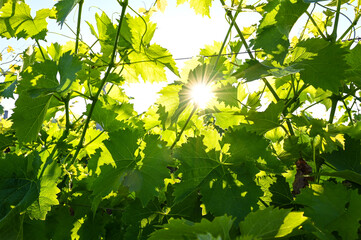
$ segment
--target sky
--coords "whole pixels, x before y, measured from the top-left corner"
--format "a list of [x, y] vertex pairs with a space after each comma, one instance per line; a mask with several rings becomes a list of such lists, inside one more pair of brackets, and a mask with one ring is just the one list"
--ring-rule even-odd
[[[152, 43], [156, 43], [166, 48], [172, 53], [174, 58], [183, 58], [197, 56], [201, 48], [207, 45], [211, 45], [216, 41], [223, 41], [229, 26], [225, 18], [225, 12], [218, 1], [214, 1], [210, 13], [211, 18], [195, 14], [193, 10], [189, 7], [188, 3], [176, 6], [176, 0], [168, 0], [168, 5], [164, 13], [157, 11], [152, 16], [151, 21], [157, 23], [157, 29], [153, 38]], [[113, 20], [119, 16], [121, 9], [116, 0], [101, 1], [91, 0], [85, 0], [83, 5], [82, 24], [82, 38], [87, 40], [88, 43], [92, 43], [95, 39], [91, 34], [85, 20], [95, 24], [94, 17], [96, 12], [100, 13], [103, 9]], [[154, 84], [144, 83], [125, 85], [125, 89], [128, 95], [134, 98], [133, 102], [136, 112], [144, 112], [150, 105], [154, 103], [157, 97], [157, 92], [167, 83]], [[71, 39], [53, 33], [58, 32], [74, 38], [74, 34], [64, 25], [62, 29], [52, 20], [48, 20], [48, 26], [49, 32], [47, 37], [48, 43], [40, 42], [42, 46], [48, 45], [52, 42], [65, 43]], [[23, 51], [29, 44], [33, 44], [31, 38], [27, 41], [22, 40], [20, 41], [0, 39], [0, 46], [11, 46], [18, 52]], [[26, 2], [31, 8], [34, 17], [37, 10], [43, 8], [51, 8], [55, 3], [55, 1], [49, 0], [26, 0]], [[253, 14], [247, 13], [238, 17], [238, 23], [242, 26], [247, 26], [252, 23], [256, 23], [260, 18]], [[129, 4], [133, 9], [138, 10], [142, 8], [148, 9], [153, 5], [154, 1], [150, 0], [141, 1], [135, 0], [130, 0]], [[77, 13], [77, 9], [74, 9], [68, 17], [66, 21], [73, 29], [76, 29]], [[11, 110], [14, 106], [13, 101], [4, 99], [3, 104], [6, 110]], [[170, 82], [178, 78], [169, 71], [167, 71], [167, 76]], [[179, 60], [175, 62], [180, 70], [185, 60]]]
[[[214, 41], [223, 41], [229, 26], [225, 18], [225, 12], [218, 0], [214, 1], [210, 13], [211, 18], [196, 15], [187, 3], [182, 5], [176, 5], [176, 0], [168, 0], [168, 5], [164, 13], [158, 12], [153, 14], [151, 21], [157, 23], [157, 29], [153, 38], [152, 43], [156, 43], [168, 49], [173, 55], [175, 59], [197, 56], [200, 49], [207, 45], [212, 45]], [[114, 21], [119, 16], [121, 9], [116, 0], [105, 0], [101, 1], [93, 0], [85, 0], [83, 5], [82, 24], [82, 37], [88, 43], [92, 44], [96, 39], [90, 34], [89, 28], [85, 21], [86, 20], [95, 25], [94, 16], [96, 12], [100, 13], [103, 9]], [[166, 83], [155, 84], [145, 83], [125, 85], [126, 93], [133, 98], [134, 108], [139, 113], [145, 111], [148, 107], [154, 103], [157, 97], [157, 93]], [[48, 20], [48, 26], [49, 32], [47, 38], [48, 42], [41, 42], [42, 46], [48, 45], [53, 42], [58, 42], [64, 44], [71, 39], [55, 34], [57, 32], [74, 38], [74, 34], [64, 25], [61, 30], [55, 20]], [[258, 14], [250, 13], [241, 13], [237, 19], [237, 24], [242, 28], [258, 22], [261, 18]], [[10, 45], [18, 52], [22, 51], [30, 44], [35, 43], [30, 39], [26, 41], [22, 40], [20, 41], [0, 39], [0, 46], [4, 47]], [[50, 8], [57, 2], [52, 0], [27, 0], [25, 1], [32, 9], [32, 15], [35, 16], [36, 10], [43, 8]], [[155, 0], [129, 0], [129, 4], [133, 9], [137, 10], [141, 8], [149, 9], [153, 4]], [[77, 13], [77, 9], [74, 9], [68, 17], [66, 21], [72, 29], [76, 29]], [[2, 104], [6, 110], [11, 110], [14, 106], [14, 101], [3, 99]], [[170, 82], [178, 78], [168, 70], [167, 76]], [[177, 66], [181, 69], [185, 61], [177, 60]], [[291, 35], [299, 33], [300, 29], [295, 27], [291, 33]], [[81, 113], [84, 109], [80, 106], [77, 111]], [[345, 23], [341, 18], [341, 26]], [[304, 21], [305, 17], [299, 21], [300, 22]]]

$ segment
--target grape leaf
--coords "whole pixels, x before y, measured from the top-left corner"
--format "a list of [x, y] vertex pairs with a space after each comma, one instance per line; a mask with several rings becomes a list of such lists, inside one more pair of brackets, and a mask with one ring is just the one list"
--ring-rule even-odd
[[346, 60], [348, 64], [351, 68], [347, 70], [347, 74], [352, 81], [354, 81], [359, 87], [361, 84], [361, 61], [359, 57], [361, 53], [361, 44], [359, 43], [351, 50], [350, 50], [349, 54], [346, 55]]
[[[34, 181], [38, 170], [33, 163], [34, 159], [30, 155], [26, 160], [22, 157], [14, 155], [8, 155], [4, 158], [0, 158], [0, 227], [5, 222], [7, 217], [11, 216], [11, 214], [17, 214], [23, 211], [35, 201], [38, 197], [37, 181]], [[26, 167], [29, 165], [29, 168]]]
[[303, 212], [293, 212], [289, 209], [281, 209], [270, 207], [250, 213], [240, 225], [240, 229], [242, 234], [240, 239], [272, 239], [285, 237], [307, 220], [307, 217], [303, 217]]
[[225, 106], [235, 106], [237, 107], [239, 103], [238, 100], [238, 96], [237, 98], [238, 92], [237, 87], [236, 87], [231, 84], [226, 84], [215, 90], [215, 94], [218, 100], [219, 101], [223, 102], [227, 105]]
[[59, 0], [55, 5], [56, 11], [57, 11], [56, 15], [57, 19], [57, 22], [62, 26], [65, 21], [66, 17], [69, 15], [72, 10], [81, 0]]
[[359, 222], [361, 219], [361, 195], [358, 194], [357, 190], [346, 189], [343, 185], [326, 182], [323, 186], [319, 185], [312, 185], [312, 189], [308, 188], [302, 190], [300, 195], [296, 199], [296, 203], [304, 205], [304, 215], [310, 218], [318, 228], [330, 233], [336, 230], [343, 239], [358, 239], [358, 230], [360, 226]]
[[76, 58], [72, 56], [70, 51], [68, 51], [61, 56], [59, 60], [58, 69], [60, 76], [60, 82], [58, 87], [57, 88], [57, 92], [61, 93], [65, 93], [70, 88], [76, 77], [76, 73], [81, 70], [82, 66], [81, 62]]
[[177, 0], [177, 5], [184, 4], [185, 2], [189, 2], [191, 8], [193, 8], [196, 14], [201, 14], [202, 16], [206, 16], [210, 17], [210, 8], [212, 5], [212, 0]]
[[280, 126], [280, 118], [279, 120], [280, 114], [281, 114], [284, 107], [284, 103], [281, 101], [276, 104], [272, 103], [271, 103], [264, 112], [249, 112], [247, 117], [245, 118], [248, 120], [254, 121], [252, 125], [245, 125], [248, 130], [256, 132], [258, 134], [263, 134], [268, 131], [272, 129], [276, 128]]
[[[124, 127], [125, 127], [129, 126], [127, 124], [121, 121], [122, 120], [125, 120], [133, 116], [125, 111], [123, 111], [126, 104], [123, 104], [120, 106], [111, 101], [107, 96], [101, 96], [99, 100], [97, 102], [93, 111], [91, 118], [99, 124], [105, 130], [109, 132], [114, 131], [116, 131]], [[89, 113], [91, 105], [92, 104], [88, 104], [87, 107], [87, 112]], [[121, 119], [119, 120], [117, 119], [120, 115]], [[121, 117], [122, 112], [124, 116], [122, 116]]]
[[[169, 171], [166, 167], [170, 164], [169, 153], [165, 147], [165, 143], [159, 140], [157, 136], [154, 135], [146, 136], [144, 140], [146, 146], [143, 151], [144, 157], [136, 156], [135, 152], [138, 147], [139, 132], [133, 132], [129, 130], [120, 130], [122, 131], [110, 132], [109, 136], [110, 139], [104, 142], [105, 145], [111, 154], [116, 164], [116, 168], [113, 168], [108, 165], [101, 167], [102, 171], [98, 178], [95, 180], [93, 188], [94, 190], [94, 195], [98, 198], [104, 196], [112, 191], [116, 191], [121, 184], [128, 187], [130, 191], [134, 191], [144, 206], [157, 194], [156, 188], [161, 188], [164, 184], [163, 179], [169, 176]], [[107, 183], [106, 187], [104, 187], [103, 183]], [[94, 204], [93, 208], [97, 206]]]
[[282, 67], [275, 67], [271, 65], [272, 64], [266, 61], [262, 62], [260, 62], [256, 60], [252, 59], [250, 60], [246, 60], [244, 64], [241, 65], [233, 75], [234, 76], [238, 78], [243, 78], [248, 82], [260, 79], [264, 77], [271, 76], [273, 76], [279, 78], [293, 74], [299, 72], [300, 70], [295, 68], [291, 65], [292, 66]]
[[57, 186], [57, 182], [62, 172], [56, 161], [53, 162], [53, 163], [47, 166], [40, 180], [39, 185], [39, 197], [32, 205], [28, 207], [27, 212], [30, 216], [30, 218], [34, 219], [45, 220], [47, 212], [51, 210], [51, 206], [60, 204], [57, 198], [57, 194], [61, 191]]
[[303, 81], [312, 85], [316, 88], [320, 87], [325, 90], [329, 90], [337, 94], [342, 84], [342, 81], [345, 80], [346, 72], [349, 68], [345, 60], [348, 51], [339, 44], [329, 43], [322, 39], [311, 39], [299, 44], [300, 51], [308, 50], [306, 52], [297, 57], [297, 62], [293, 67], [300, 69], [300, 76]]
[[179, 184], [175, 185], [175, 189], [174, 193], [175, 199], [175, 203], [183, 200], [190, 194], [197, 189], [202, 182], [217, 168], [220, 167], [219, 156], [220, 153], [213, 150], [206, 152], [205, 150], [206, 148], [203, 144], [203, 138], [190, 138], [187, 143], [183, 144], [181, 148], [177, 149], [174, 156], [181, 161], [181, 165], [178, 171], [182, 173], [182, 180]]
[[[188, 139], [187, 143], [183, 144], [175, 153], [175, 157], [182, 163], [177, 172], [182, 173], [182, 179], [180, 183], [175, 185], [174, 189], [175, 202], [177, 203], [183, 200], [188, 196], [199, 189], [202, 196], [203, 203], [205, 203], [207, 211], [211, 212], [216, 216], [227, 214], [242, 218], [253, 208], [257, 208], [257, 202], [262, 192], [256, 184], [253, 179], [258, 169], [254, 167], [253, 163], [244, 164], [239, 168], [229, 165], [231, 170], [222, 165], [228, 161], [225, 160], [221, 161], [219, 152], [212, 150], [206, 152], [206, 148], [203, 143], [203, 137]], [[238, 174], [236, 178], [230, 172]], [[219, 202], [223, 202], [223, 205], [219, 205]]]
[[41, 128], [51, 100], [52, 96], [46, 96], [35, 98], [33, 98], [27, 95], [20, 95], [16, 103], [16, 107], [11, 117], [14, 123], [13, 127], [15, 130], [15, 134], [19, 141], [24, 142], [32, 142], [36, 139]]
[[5, 80], [3, 83], [0, 83], [0, 95], [6, 98], [14, 98], [13, 93], [14, 95], [15, 88], [18, 82], [17, 80], [17, 76], [15, 75], [6, 75]]
[[42, 9], [37, 12], [35, 18], [32, 18], [30, 11], [30, 7], [26, 3], [19, 1], [9, 1], [1, 8], [0, 17], [0, 26], [4, 26], [4, 30], [0, 30], [0, 35], [7, 38], [15, 37], [19, 38], [21, 37], [26, 39], [30, 37], [34, 39], [44, 39], [47, 31], [47, 25], [46, 18], [48, 18], [52, 11], [48, 9]]
[[325, 154], [325, 158], [327, 162], [334, 166], [336, 169], [340, 171], [345, 170], [351, 170], [357, 173], [361, 174], [361, 159], [360, 140], [356, 139], [353, 139], [347, 135], [345, 135], [345, 149], [340, 149], [336, 151], [331, 152], [333, 153]]
[[268, 3], [264, 8], [265, 12], [257, 30], [257, 36], [254, 42], [254, 48], [258, 49], [259, 48], [263, 49], [265, 53], [273, 55], [274, 59], [282, 63], [288, 51], [290, 45], [289, 43], [288, 36], [293, 26], [301, 15], [306, 11], [309, 5], [305, 3], [301, 0], [293, 1], [277, 0], [273, 0]]
[[276, 175], [276, 182], [272, 183], [269, 189], [269, 190], [272, 194], [271, 200], [272, 200], [271, 204], [278, 207], [284, 206], [289, 204], [293, 201], [293, 197], [290, 188], [289, 184], [287, 183], [285, 178], [281, 175]]
[[140, 199], [144, 207], [157, 194], [157, 188], [161, 188], [164, 184], [164, 179], [170, 175], [167, 166], [171, 165], [170, 156], [170, 151], [165, 147], [165, 143], [159, 140], [157, 135], [147, 135], [144, 140], [146, 146], [144, 150], [143, 149], [144, 156], [141, 162], [142, 164], [141, 166], [125, 176], [124, 183], [132, 191], [133, 189], [136, 193], [136, 196]]
[[244, 218], [248, 213], [257, 209], [259, 209], [257, 203], [263, 194], [262, 190], [255, 184], [254, 177], [258, 170], [253, 163], [246, 163], [236, 167], [230, 167], [230, 170], [238, 176], [236, 177], [232, 176], [231, 172], [226, 173], [225, 169], [217, 168], [204, 182], [200, 187], [200, 192], [202, 195], [202, 202], [206, 205], [206, 210], [210, 212], [215, 216], [220, 216], [225, 214], [237, 217], [237, 222]]
[[172, 239], [176, 240], [191, 239], [196, 239], [197, 234], [203, 234], [210, 233], [214, 237], [220, 237], [225, 240], [231, 240], [229, 233], [232, 226], [234, 220], [230, 217], [227, 216], [215, 217], [212, 222], [206, 219], [202, 219], [201, 223], [194, 223], [190, 221], [182, 219], [172, 219], [166, 224], [162, 225], [163, 229], [158, 230], [152, 233], [149, 239], [152, 240], [165, 240]]
[[260, 157], [266, 160], [266, 161], [271, 159], [274, 157], [266, 150], [269, 144], [266, 139], [261, 136], [255, 134], [247, 131], [243, 128], [238, 128], [230, 130], [226, 133], [223, 139], [223, 144], [227, 143], [231, 144], [230, 145], [229, 151], [231, 155], [227, 161], [229, 162], [236, 163], [248, 161], [255, 161]]

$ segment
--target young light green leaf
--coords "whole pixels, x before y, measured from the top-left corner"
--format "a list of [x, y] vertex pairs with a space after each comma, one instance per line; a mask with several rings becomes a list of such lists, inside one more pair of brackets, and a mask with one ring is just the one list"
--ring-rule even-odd
[[62, 26], [65, 21], [66, 17], [69, 15], [72, 10], [81, 0], [59, 0], [55, 5], [55, 7], [57, 12], [56, 14], [57, 18], [57, 22]]
[[263, 49], [267, 54], [271, 54], [275, 60], [282, 63], [288, 51], [290, 45], [289, 43], [288, 36], [293, 26], [301, 15], [306, 11], [309, 5], [303, 2], [303, 0], [291, 1], [276, 0], [268, 3], [264, 8], [265, 12], [257, 30], [257, 36], [254, 42], [254, 48], [258, 49], [259, 48]]
[[191, 8], [193, 8], [196, 14], [201, 14], [202, 16], [206, 16], [210, 17], [210, 8], [212, 5], [212, 1], [214, 0], [177, 0], [177, 5], [182, 4], [186, 3], [184, 2], [189, 2]]
[[220, 237], [225, 240], [231, 240], [229, 233], [230, 230], [234, 221], [231, 217], [224, 216], [214, 218], [212, 222], [206, 219], [202, 219], [201, 223], [195, 223], [182, 219], [174, 219], [170, 220], [168, 224], [162, 225], [163, 229], [158, 230], [152, 233], [149, 239], [152, 240], [165, 240], [172, 239], [176, 240], [191, 239], [196, 239], [198, 234], [205, 234], [210, 233], [214, 237]]
[[64, 93], [68, 91], [72, 84], [75, 80], [76, 76], [76, 73], [81, 70], [82, 66], [81, 62], [68, 51], [61, 56], [59, 60], [58, 69], [60, 76], [60, 82], [58, 87], [57, 88], [57, 92], [62, 93]]
[[52, 97], [51, 95], [33, 98], [28, 95], [24, 94], [20, 95], [16, 102], [16, 107], [11, 117], [14, 123], [13, 126], [16, 132], [14, 133], [20, 142], [32, 142], [36, 139], [41, 128], [50, 103]]
[[46, 20], [49, 16], [52, 10], [46, 9], [42, 9], [37, 12], [35, 18], [31, 17], [30, 8], [26, 3], [19, 1], [9, 1], [0, 9], [0, 27], [2, 24], [5, 30], [0, 30], [0, 35], [7, 38], [14, 37], [23, 38], [27, 39], [29, 37], [36, 39], [44, 39], [47, 31], [47, 24]]
[[285, 237], [291, 233], [307, 220], [307, 217], [303, 217], [303, 212], [293, 212], [289, 209], [281, 209], [270, 207], [251, 213], [246, 217], [244, 221], [240, 223], [241, 237], [240, 239], [272, 239]]
[[316, 226], [325, 232], [330, 232], [337, 231], [339, 236], [343, 239], [358, 239], [358, 230], [360, 226], [359, 222], [361, 219], [361, 195], [358, 194], [357, 190], [346, 189], [343, 185], [326, 182], [323, 186], [319, 185], [312, 185], [312, 189], [308, 188], [302, 190], [300, 195], [296, 198], [296, 203], [304, 205], [304, 215], [310, 218]]
[[39, 196], [37, 200], [33, 204], [27, 208], [27, 212], [33, 220], [34, 219], [45, 220], [47, 214], [51, 209], [52, 205], [58, 205], [59, 203], [57, 195], [61, 190], [57, 187], [58, 179], [62, 172], [61, 168], [60, 168], [55, 160], [53, 163], [47, 166], [40, 180], [39, 185]]

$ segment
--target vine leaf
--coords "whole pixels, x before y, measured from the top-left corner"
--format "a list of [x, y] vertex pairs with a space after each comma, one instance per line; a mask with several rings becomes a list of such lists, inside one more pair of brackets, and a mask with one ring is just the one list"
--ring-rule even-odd
[[17, 80], [17, 76], [15, 75], [6, 75], [5, 80], [3, 83], [0, 83], [0, 95], [6, 98], [14, 98], [13, 93], [14, 95], [15, 88], [18, 82]]
[[169, 151], [165, 147], [165, 143], [159, 140], [157, 135], [149, 135], [144, 138], [146, 145], [142, 152], [144, 156], [143, 157], [135, 153], [138, 148], [138, 140], [140, 137], [139, 132], [127, 130], [122, 130], [109, 133], [109, 140], [104, 142], [105, 145], [111, 154], [116, 164], [116, 168], [106, 165], [101, 167], [101, 173], [94, 182], [93, 189], [93, 193], [96, 199], [92, 207], [96, 209], [101, 199], [112, 191], [116, 191], [122, 185], [128, 187], [130, 191], [134, 191], [144, 206], [155, 196], [158, 195], [157, 188], [161, 188], [164, 184], [163, 179], [169, 176], [169, 171], [166, 167], [170, 164]]
[[242, 235], [240, 239], [271, 239], [284, 237], [290, 234], [294, 230], [307, 220], [307, 217], [303, 217], [303, 212], [293, 212], [289, 209], [281, 209], [270, 207], [250, 213], [245, 219], [244, 221], [240, 223], [240, 228]]
[[318, 227], [329, 233], [336, 231], [342, 239], [358, 239], [358, 230], [360, 226], [359, 222], [361, 219], [361, 195], [358, 194], [357, 190], [346, 189], [343, 185], [326, 182], [322, 185], [312, 185], [312, 190], [308, 188], [302, 190], [300, 195], [296, 198], [296, 203], [304, 205], [304, 215], [310, 218], [314, 223]]
[[350, 67], [352, 68], [347, 71], [347, 73], [349, 78], [353, 81], [359, 86], [361, 85], [361, 60], [359, 56], [361, 55], [361, 45], [359, 42], [350, 52], [346, 57], [346, 60]]
[[37, 137], [42, 125], [46, 115], [52, 96], [46, 96], [35, 98], [33, 98], [28, 95], [20, 95], [16, 103], [16, 107], [11, 117], [14, 123], [13, 127], [15, 130], [15, 134], [20, 142], [30, 142], [35, 141]]
[[57, 181], [60, 176], [62, 172], [60, 167], [57, 164], [55, 160], [53, 163], [47, 166], [40, 180], [38, 185], [39, 189], [39, 196], [37, 200], [26, 210], [30, 215], [30, 217], [34, 219], [45, 220], [46, 218], [47, 212], [51, 210], [51, 206], [60, 204], [57, 198], [57, 194], [61, 191], [57, 186]]
[[215, 90], [215, 94], [218, 100], [219, 101], [223, 102], [227, 105], [229, 106], [233, 106], [237, 107], [239, 103], [237, 99], [238, 99], [237, 94], [238, 96], [238, 91], [237, 87], [236, 87], [231, 84], [226, 84]]
[[149, 239], [152, 240], [165, 240], [172, 239], [176, 240], [189, 239], [198, 239], [197, 236], [199, 234], [205, 234], [210, 233], [213, 238], [219, 237], [225, 240], [231, 240], [229, 233], [230, 230], [234, 221], [231, 217], [227, 216], [215, 217], [212, 222], [206, 219], [202, 219], [201, 223], [195, 223], [187, 220], [181, 219], [172, 219], [166, 224], [162, 225], [162, 229], [156, 231], [152, 233]]
[[201, 14], [202, 16], [206, 16], [210, 17], [210, 8], [212, 5], [212, 0], [177, 0], [177, 5], [184, 4], [185, 2], [189, 2], [191, 8], [193, 8], [196, 14]]
[[[188, 139], [187, 143], [183, 144], [175, 153], [175, 157], [182, 163], [177, 172], [182, 173], [182, 179], [180, 183], [175, 185], [174, 195], [176, 203], [180, 202], [195, 191], [200, 190], [202, 197], [202, 201], [207, 205], [207, 210], [216, 216], [227, 214], [237, 217], [241, 219], [253, 209], [257, 208], [258, 197], [263, 193], [254, 182], [254, 175], [258, 170], [253, 163], [247, 163], [240, 165], [240, 167], [230, 165], [226, 166], [220, 159], [220, 152], [213, 149], [207, 152], [203, 142], [203, 137]], [[221, 201], [224, 205], [218, 205]], [[236, 176], [231, 173], [236, 173]]]
[[361, 174], [361, 159], [360, 140], [358, 139], [353, 139], [347, 135], [345, 135], [345, 149], [340, 149], [329, 154], [325, 154], [325, 159], [338, 170], [340, 171], [345, 170], [351, 170], [357, 173]]
[[[329, 43], [322, 39], [311, 39], [300, 43], [294, 53], [297, 62], [294, 67], [300, 69], [300, 78], [306, 83], [308, 83], [317, 88], [321, 88], [325, 90], [330, 90], [338, 95], [339, 89], [342, 85], [342, 81], [346, 79], [346, 72], [349, 68], [349, 67], [345, 60], [348, 51], [339, 44]], [[303, 51], [304, 53], [299, 55], [299, 51]], [[303, 49], [306, 48], [306, 53]]]
[[271, 201], [272, 199], [271, 204], [278, 207], [283, 206], [290, 204], [293, 200], [293, 197], [290, 188], [289, 184], [287, 183], [285, 178], [281, 175], [276, 175], [276, 182], [272, 183], [269, 189], [269, 190], [272, 194]]
[[223, 139], [223, 143], [227, 143], [230, 144], [229, 151], [231, 155], [227, 161], [229, 162], [236, 163], [248, 161], [254, 161], [261, 157], [267, 161], [270, 160], [272, 161], [274, 157], [266, 150], [269, 144], [267, 140], [261, 136], [251, 132], [246, 131], [244, 128], [236, 128], [238, 129], [233, 129], [226, 133]]
[[257, 30], [257, 36], [254, 42], [254, 48], [259, 49], [259, 48], [263, 49], [265, 53], [273, 55], [274, 59], [282, 63], [288, 51], [290, 44], [288, 38], [288, 36], [293, 26], [301, 15], [306, 11], [309, 5], [305, 3], [301, 0], [295, 1], [291, 1], [275, 0], [269, 2], [264, 8], [265, 12]]
[[280, 126], [280, 118], [279, 120], [280, 114], [281, 114], [284, 107], [284, 103], [281, 101], [277, 103], [271, 103], [264, 112], [249, 112], [247, 117], [245, 118], [248, 120], [254, 121], [252, 125], [245, 125], [248, 130], [256, 132], [258, 134], [263, 134], [272, 129], [276, 128]]
[[213, 170], [220, 166], [219, 157], [220, 153], [213, 150], [206, 152], [205, 150], [206, 148], [203, 144], [203, 138], [190, 138], [186, 144], [183, 144], [181, 148], [176, 151], [174, 156], [181, 161], [181, 165], [178, 171], [182, 173], [182, 180], [179, 184], [175, 185], [175, 189], [174, 194], [175, 198], [175, 202], [179, 202], [183, 200], [190, 194], [197, 189], [200, 184], [210, 175], [211, 175]]
[[19, 1], [9, 1], [0, 9], [0, 30], [0, 36], [8, 38], [14, 37], [27, 39], [29, 37], [36, 39], [45, 39], [46, 34], [47, 30], [47, 24], [46, 20], [53, 12], [49, 9], [42, 9], [37, 12], [35, 18], [31, 17], [30, 8], [26, 3]]
[[72, 10], [81, 0], [59, 0], [55, 5], [56, 10], [57, 12], [56, 14], [57, 22], [62, 26], [65, 21], [66, 17], [69, 15]]
[[80, 61], [72, 55], [70, 51], [68, 51], [61, 56], [59, 60], [58, 69], [60, 76], [60, 82], [58, 87], [57, 88], [57, 92], [62, 93], [66, 92], [71, 86], [73, 82], [74, 82], [76, 77], [76, 73], [82, 69], [82, 65]]

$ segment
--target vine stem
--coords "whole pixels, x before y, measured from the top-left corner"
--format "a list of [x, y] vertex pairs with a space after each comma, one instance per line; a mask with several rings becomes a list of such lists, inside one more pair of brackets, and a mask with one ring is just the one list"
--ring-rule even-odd
[[343, 99], [341, 100], [344, 106], [349, 117], [350, 122], [353, 126], [354, 123], [352, 118], [352, 114], [350, 108], [349, 109], [344, 99]]
[[337, 37], [337, 33], [338, 25], [339, 21], [340, 13], [341, 4], [342, 0], [337, 0], [337, 7], [335, 21], [333, 31], [331, 35], [332, 37], [332, 41], [336, 41]]
[[175, 140], [170, 148], [171, 151], [175, 146], [176, 144], [180, 139], [186, 127], [190, 121], [191, 117], [193, 116], [197, 109], [197, 108], [196, 104], [193, 108], [193, 109], [184, 125], [179, 134], [177, 135]]
[[333, 94], [331, 97], [332, 103], [332, 105], [329, 119], [328, 123], [332, 124], [335, 114], [338, 101], [338, 100], [337, 96]]
[[361, 14], [360, 14], [356, 15], [356, 16], [354, 20], [350, 26], [345, 31], [339, 39], [340, 40], [342, 40], [352, 29], [352, 28], [356, 26], [361, 16]]
[[75, 54], [79, 53], [78, 52], [79, 42], [80, 28], [81, 22], [82, 8], [84, 1], [85, 0], [80, 0], [78, 4], [79, 4], [78, 16], [77, 23], [76, 41], [75, 46]]
[[38, 40], [36, 38], [35, 40], [38, 46], [40, 52], [44, 60], [46, 60], [45, 56], [43, 52], [40, 44]]
[[323, 33], [313, 18], [311, 14], [306, 11], [305, 13], [306, 13], [313, 24], [316, 28], [319, 33], [324, 40], [328, 40], [327, 38]]
[[114, 66], [114, 61], [116, 53], [116, 51], [119, 39], [122, 22], [125, 16], [125, 11], [128, 5], [128, 0], [124, 0], [121, 14], [118, 24], [114, 45], [111, 57], [110, 62], [96, 94], [94, 95], [91, 107], [90, 107], [89, 111], [80, 140], [77, 146], [76, 151], [71, 162], [74, 163], [80, 151], [83, 146], [83, 141], [84, 141], [87, 130], [88, 129], [92, 114], [94, 110], [100, 94], [103, 89], [103, 87], [106, 82], [108, 77], [111, 72], [111, 71]]
[[[240, 37], [242, 42], [245, 47], [247, 52], [251, 59], [255, 59], [245, 38], [242, 32], [237, 24], [234, 20], [234, 18], [231, 12], [227, 10], [226, 11], [227, 16], [231, 19], [232, 22], [234, 22], [234, 27], [235, 27], [237, 32]], [[276, 100], [277, 101], [281, 100], [280, 99], [278, 95], [269, 82], [264, 78], [262, 78], [262, 80], [270, 91]], [[224, 0], [220, 0], [220, 1], [223, 7], [224, 6], [226, 5]]]
[[237, 17], [239, 12], [237, 12], [232, 20], [232, 21], [226, 35], [221, 47], [218, 55], [216, 60], [214, 68], [216, 68], [216, 64], [217, 65], [221, 55], [222, 55], [222, 52], [224, 48], [228, 38], [235, 23], [235, 21]]

